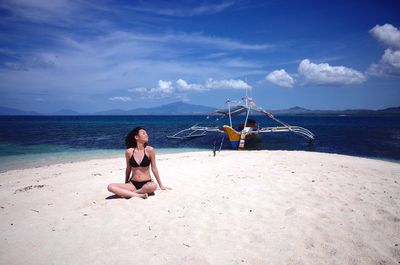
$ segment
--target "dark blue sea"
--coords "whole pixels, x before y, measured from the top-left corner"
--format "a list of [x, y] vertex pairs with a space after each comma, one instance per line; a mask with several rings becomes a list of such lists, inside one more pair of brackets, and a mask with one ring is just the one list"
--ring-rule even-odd
[[[222, 134], [209, 134], [209, 136], [190, 140], [180, 140], [168, 139], [166, 135], [171, 135], [178, 131], [195, 124], [213, 126], [218, 126], [229, 122], [228, 118], [214, 123], [215, 116], [208, 119], [204, 116], [0, 116], [0, 171], [18, 168], [31, 167], [54, 163], [75, 161], [95, 158], [124, 156], [124, 140], [127, 133], [136, 126], [143, 126], [147, 129], [149, 136], [149, 144], [156, 148], [159, 153], [166, 153], [202, 150], [212, 152], [214, 144], [219, 148], [222, 138]], [[311, 144], [304, 138], [289, 133], [265, 134], [251, 141], [246, 142], [246, 148], [253, 150], [301, 150], [342, 154], [388, 160], [400, 162], [400, 117], [313, 116], [277, 116], [277, 118], [289, 124], [305, 127], [314, 133], [316, 137], [315, 141]], [[272, 126], [277, 124], [261, 116], [254, 116], [261, 126]], [[230, 150], [230, 144], [226, 138], [222, 145], [222, 150]], [[234, 119], [233, 123], [242, 121], [245, 117], [239, 116]]]

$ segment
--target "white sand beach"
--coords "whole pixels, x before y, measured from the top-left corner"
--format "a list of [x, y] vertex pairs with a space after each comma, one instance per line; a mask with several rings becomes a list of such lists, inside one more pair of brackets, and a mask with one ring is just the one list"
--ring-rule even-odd
[[8, 171], [0, 174], [0, 264], [224, 264], [400, 264], [400, 164], [391, 162], [340, 155], [298, 151], [224, 151], [213, 157], [211, 152], [168, 154], [158, 156], [158, 168], [164, 184], [173, 189], [165, 191], [156, 190], [156, 195], [145, 200], [137, 198], [125, 199], [113, 198], [106, 188], [109, 183], [124, 181], [125, 158], [96, 160], [52, 165], [37, 168]]

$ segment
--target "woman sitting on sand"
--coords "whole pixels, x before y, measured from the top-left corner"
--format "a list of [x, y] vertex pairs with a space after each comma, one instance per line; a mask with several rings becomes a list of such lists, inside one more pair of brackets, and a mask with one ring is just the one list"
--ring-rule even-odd
[[[171, 189], [163, 186], [156, 167], [155, 150], [151, 147], [147, 145], [148, 139], [147, 133], [143, 127], [136, 127], [128, 134], [125, 140], [126, 148], [125, 157], [126, 155], [126, 168], [125, 183], [113, 183], [108, 185], [108, 190], [117, 195], [124, 198], [139, 197], [145, 199], [150, 195], [154, 195], [154, 191], [157, 189], [157, 185], [151, 178], [149, 169], [151, 164], [151, 169], [159, 185], [161, 190]], [[132, 177], [129, 176], [132, 171]]]

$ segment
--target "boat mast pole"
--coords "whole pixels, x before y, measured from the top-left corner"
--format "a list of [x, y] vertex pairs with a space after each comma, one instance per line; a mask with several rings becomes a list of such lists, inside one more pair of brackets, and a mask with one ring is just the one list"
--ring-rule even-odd
[[230, 101], [228, 98], [228, 110], [230, 123], [230, 127], [233, 128], [232, 125], [231, 113], [230, 108]]
[[251, 105], [249, 105], [249, 96], [247, 94], [247, 87], [246, 90], [246, 98], [245, 96], [246, 102], [247, 112], [246, 116], [246, 120], [244, 122], [244, 127], [247, 127], [247, 121], [249, 118], [250, 111], [251, 109]]
[[247, 126], [248, 117], [250, 112], [251, 107], [249, 107], [248, 100], [247, 91], [247, 87], [246, 89], [246, 96], [245, 98], [247, 110], [246, 118], [245, 120], [244, 127], [248, 127]]

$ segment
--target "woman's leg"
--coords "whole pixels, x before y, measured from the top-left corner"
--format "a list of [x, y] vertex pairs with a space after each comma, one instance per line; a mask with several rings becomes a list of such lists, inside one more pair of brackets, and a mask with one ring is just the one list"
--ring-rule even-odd
[[147, 193], [141, 194], [139, 194], [135, 187], [130, 183], [113, 183], [108, 185], [107, 189], [111, 192], [121, 197], [128, 199], [132, 197], [139, 197], [145, 199], [148, 197]]
[[153, 193], [156, 189], [157, 191], [157, 184], [153, 182], [150, 182], [146, 183], [146, 184], [141, 187], [143, 188], [138, 189], [136, 192], [140, 194], [144, 194]]

